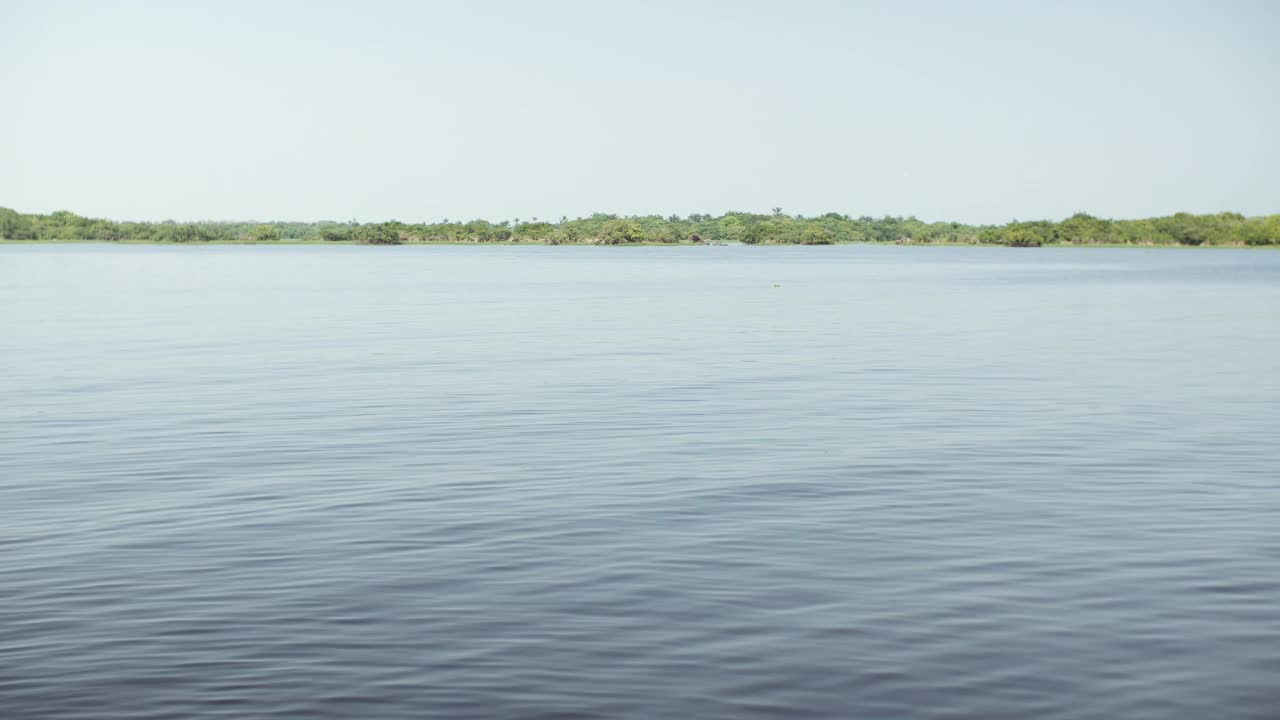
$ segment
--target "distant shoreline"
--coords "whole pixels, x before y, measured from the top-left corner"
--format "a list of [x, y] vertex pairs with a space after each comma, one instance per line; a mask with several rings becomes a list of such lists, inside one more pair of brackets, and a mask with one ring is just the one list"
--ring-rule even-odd
[[850, 244], [931, 246], [1094, 247], [1264, 247], [1280, 245], [1280, 214], [1252, 217], [1230, 212], [1202, 215], [1183, 213], [1147, 219], [1111, 220], [1078, 213], [1061, 221], [1015, 221], [1001, 225], [971, 225], [955, 222], [926, 222], [913, 217], [857, 217], [833, 212], [814, 217], [784, 214], [779, 207], [768, 214], [735, 212], [714, 216], [708, 214], [625, 216], [600, 213], [573, 219], [563, 217], [553, 223], [534, 219], [450, 221], [427, 223], [380, 222], [376, 223], [340, 222], [133, 222], [84, 217], [65, 210], [46, 214], [26, 214], [0, 206], [0, 240], [36, 242], [97, 242], [175, 244], [351, 244], [374, 245], [423, 244], [458, 245], [483, 244], [605, 245], [821, 245]]
[[[0, 238], [0, 247], [7, 246], [97, 245], [110, 246], [170, 246], [179, 247], [230, 246], [249, 247], [362, 246], [369, 245], [353, 241], [333, 241], [290, 239], [267, 241], [222, 240], [198, 242], [187, 242], [163, 240], [125, 240], [115, 241], [86, 239], [16, 240]], [[589, 242], [558, 243], [550, 247], [658, 247], [675, 248], [733, 246], [812, 248], [817, 247], [850, 246], [916, 248], [997, 248], [1010, 246], [998, 243], [918, 242], [907, 243], [852, 241], [826, 243], [820, 246], [797, 243], [765, 243], [751, 244], [736, 242], [718, 244], [685, 242], [668, 243], [654, 242], [640, 242], [615, 245]], [[1026, 248], [1016, 247], [1011, 249], [1044, 249], [1065, 248], [1088, 249], [1250, 250], [1280, 250], [1280, 244], [1252, 245], [1241, 243], [1212, 245], [1084, 243], [1048, 243]], [[546, 243], [513, 241], [472, 242], [464, 241], [408, 241], [381, 245], [385, 247], [548, 247]]]

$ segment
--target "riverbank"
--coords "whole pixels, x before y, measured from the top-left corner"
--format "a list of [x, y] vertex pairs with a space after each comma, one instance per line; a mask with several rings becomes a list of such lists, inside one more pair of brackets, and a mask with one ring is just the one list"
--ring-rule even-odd
[[1097, 246], [1136, 247], [1179, 246], [1280, 246], [1280, 214], [1252, 217], [1230, 212], [1202, 215], [1179, 213], [1164, 217], [1111, 220], [1080, 213], [1062, 220], [1015, 221], [992, 226], [941, 221], [927, 222], [914, 217], [857, 217], [833, 212], [817, 216], [787, 215], [777, 208], [770, 214], [731, 212], [716, 216], [710, 214], [623, 216], [602, 213], [551, 222], [536, 220], [405, 222], [260, 222], [256, 221], [138, 222], [85, 217], [64, 211], [46, 214], [26, 214], [0, 207], [0, 238], [11, 240], [60, 241], [160, 242], [178, 244], [223, 243], [489, 244], [620, 245], [772, 244], [779, 245], [885, 244], [952, 246]]
[[[863, 246], [929, 248], [950, 248], [1005, 247], [1018, 250], [1065, 248], [1096, 249], [1247, 250], [1280, 250], [1280, 245], [1250, 245], [1242, 243], [1207, 245], [1143, 244], [1098, 243], [1049, 243], [1028, 247], [1013, 247], [998, 243], [923, 242], [903, 243], [857, 241], [817, 244], [791, 243], [743, 243], [641, 242], [618, 244], [591, 242], [567, 242], [551, 243], [520, 241], [491, 241], [487, 242], [414, 240], [379, 246], [386, 247], [437, 246], [450, 247], [497, 246], [507, 247], [536, 246], [559, 247], [705, 247], [709, 248], [734, 246], [810, 248], [838, 246]], [[94, 244], [116, 246], [257, 246], [270, 247], [293, 246], [361, 246], [366, 244], [348, 240], [334, 241], [295, 239], [263, 241], [224, 240], [185, 242], [166, 240], [125, 240], [113, 241], [88, 239], [12, 240], [0, 238], [0, 246], [34, 246]]]

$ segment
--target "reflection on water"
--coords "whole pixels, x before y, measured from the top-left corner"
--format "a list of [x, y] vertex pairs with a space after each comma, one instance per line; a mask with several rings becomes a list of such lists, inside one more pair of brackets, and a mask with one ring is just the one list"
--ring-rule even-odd
[[1280, 701], [1280, 253], [1236, 251], [908, 248], [115, 247], [0, 247], [0, 715], [17, 718], [384, 717], [1273, 718]]

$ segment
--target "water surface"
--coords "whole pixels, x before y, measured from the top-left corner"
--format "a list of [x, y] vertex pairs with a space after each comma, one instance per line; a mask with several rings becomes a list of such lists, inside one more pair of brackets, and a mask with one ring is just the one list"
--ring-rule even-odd
[[1280, 689], [1280, 252], [1227, 251], [854, 247], [212, 247], [0, 246], [0, 716], [19, 718], [564, 718], [1275, 718]]

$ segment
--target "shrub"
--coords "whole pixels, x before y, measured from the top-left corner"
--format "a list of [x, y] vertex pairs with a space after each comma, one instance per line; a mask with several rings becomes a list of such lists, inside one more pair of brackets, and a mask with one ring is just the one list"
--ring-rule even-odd
[[250, 242], [279, 241], [281, 238], [280, 230], [276, 226], [267, 224], [260, 224], [251, 229], [247, 234], [247, 238]]
[[1002, 244], [1011, 247], [1040, 247], [1042, 243], [1040, 236], [1032, 230], [1025, 228], [1014, 228], [1003, 235]]
[[396, 245], [401, 244], [401, 239], [398, 231], [392, 226], [385, 224], [370, 224], [358, 226], [352, 233], [353, 238], [358, 244], [377, 245]]

